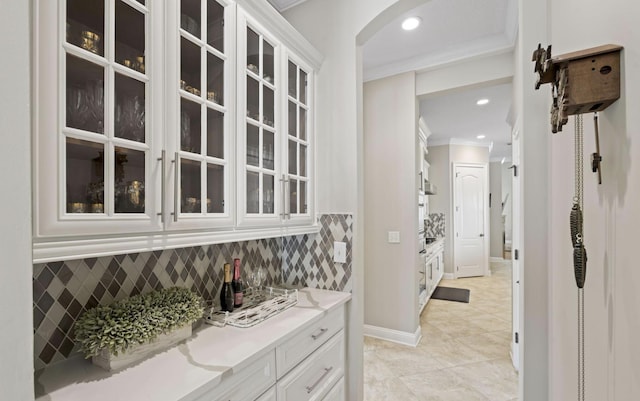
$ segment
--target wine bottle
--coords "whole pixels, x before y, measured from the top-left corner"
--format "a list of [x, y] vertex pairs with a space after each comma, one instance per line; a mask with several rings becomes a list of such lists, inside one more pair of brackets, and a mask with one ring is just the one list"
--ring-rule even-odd
[[226, 263], [224, 265], [224, 280], [220, 294], [220, 300], [221, 310], [224, 311], [232, 312], [234, 308], [234, 296], [232, 287], [231, 282], [232, 281], [230, 264]]
[[240, 259], [235, 258], [234, 261], [234, 273], [232, 282], [232, 286], [234, 294], [234, 307], [238, 308], [242, 306], [243, 302], [243, 283], [241, 278], [240, 265]]

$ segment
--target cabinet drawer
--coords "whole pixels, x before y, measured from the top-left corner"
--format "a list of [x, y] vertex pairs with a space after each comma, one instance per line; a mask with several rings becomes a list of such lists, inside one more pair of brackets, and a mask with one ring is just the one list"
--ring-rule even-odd
[[344, 391], [345, 393], [344, 384], [344, 378], [343, 376], [334, 386], [331, 390], [325, 397], [322, 401], [345, 401], [345, 396]]
[[223, 378], [219, 385], [212, 390], [195, 399], [198, 401], [237, 401], [254, 400], [276, 382], [275, 369], [275, 356], [273, 351], [251, 363], [251, 364], [238, 372], [234, 372], [231, 376]]
[[257, 399], [254, 401], [277, 401], [276, 392], [276, 386], [274, 385]]
[[304, 401], [321, 400], [344, 375], [344, 332], [341, 331], [330, 339], [309, 357], [278, 382], [277, 387], [277, 401]]
[[285, 343], [276, 348], [277, 374], [278, 379], [282, 378], [287, 372], [304, 359], [327, 340], [344, 327], [344, 307], [340, 307], [330, 312], [320, 320], [308, 326]]

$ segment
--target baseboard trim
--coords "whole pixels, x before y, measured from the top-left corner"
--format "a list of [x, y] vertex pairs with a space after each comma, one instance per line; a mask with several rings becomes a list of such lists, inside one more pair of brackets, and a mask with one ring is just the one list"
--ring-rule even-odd
[[454, 280], [456, 278], [454, 274], [455, 273], [444, 273], [443, 278], [444, 279], [450, 280]]
[[416, 347], [421, 338], [421, 328], [419, 325], [414, 333], [395, 330], [377, 326], [367, 325], [365, 324], [363, 328], [363, 335], [384, 340], [404, 345], [408, 345], [414, 347]]
[[490, 257], [490, 261], [493, 262], [505, 262], [506, 260], [504, 258], [500, 257]]

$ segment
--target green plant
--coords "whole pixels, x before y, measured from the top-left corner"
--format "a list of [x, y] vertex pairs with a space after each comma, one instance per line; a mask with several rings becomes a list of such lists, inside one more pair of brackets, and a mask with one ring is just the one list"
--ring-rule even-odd
[[191, 323], [202, 317], [203, 313], [201, 298], [188, 289], [174, 287], [141, 295], [137, 295], [114, 303], [107, 306], [99, 306], [85, 312], [75, 323], [75, 330], [76, 340], [87, 358], [98, 355], [101, 349], [106, 348], [115, 356], [132, 346], [149, 342], [159, 335]]

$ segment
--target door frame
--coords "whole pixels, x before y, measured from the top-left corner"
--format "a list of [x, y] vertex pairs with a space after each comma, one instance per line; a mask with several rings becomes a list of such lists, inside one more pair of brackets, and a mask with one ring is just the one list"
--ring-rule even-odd
[[459, 167], [478, 167], [482, 168], [483, 176], [483, 189], [486, 197], [483, 218], [483, 223], [485, 228], [485, 232], [483, 244], [484, 251], [483, 268], [484, 276], [490, 276], [489, 263], [489, 246], [490, 244], [488, 196], [489, 192], [488, 169], [488, 163], [478, 163], [452, 162], [451, 179], [451, 199], [450, 203], [452, 220], [452, 249], [453, 273], [454, 279], [458, 278], [456, 254], [456, 249], [458, 245], [458, 241], [454, 235], [457, 221], [456, 222], [455, 201], [457, 197], [456, 180], [456, 169]]
[[[512, 324], [511, 355], [512, 363], [515, 369], [520, 372], [520, 377], [522, 377], [521, 366], [521, 356], [522, 354], [524, 326], [523, 320], [523, 305], [524, 299], [521, 281], [523, 277], [522, 270], [523, 265], [521, 256], [516, 259], [516, 251], [522, 253], [524, 232], [522, 223], [524, 212], [522, 170], [522, 139], [518, 120], [512, 129], [512, 166], [515, 166], [517, 174], [512, 175], [512, 246], [511, 251], [512, 273]], [[518, 337], [518, 342], [516, 342], [516, 334]]]

